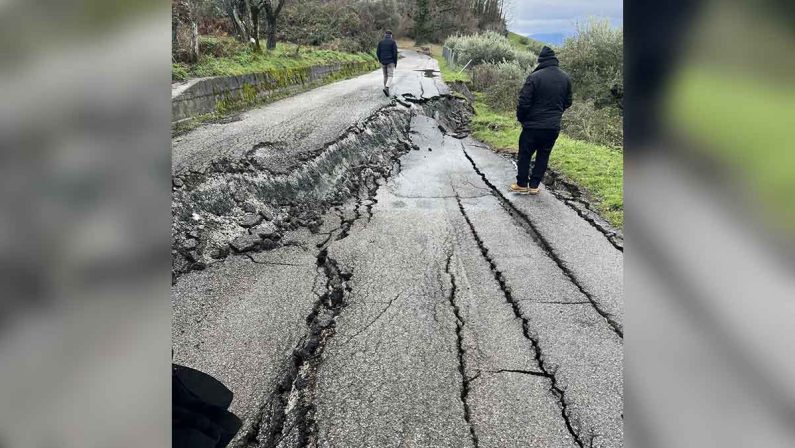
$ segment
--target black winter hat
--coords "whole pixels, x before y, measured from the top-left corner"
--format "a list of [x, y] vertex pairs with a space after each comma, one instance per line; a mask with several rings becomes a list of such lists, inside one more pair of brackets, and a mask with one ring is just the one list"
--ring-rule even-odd
[[546, 61], [554, 59], [558, 59], [557, 58], [554, 51], [550, 48], [548, 46], [544, 46], [541, 51], [538, 57], [538, 62], [539, 64]]

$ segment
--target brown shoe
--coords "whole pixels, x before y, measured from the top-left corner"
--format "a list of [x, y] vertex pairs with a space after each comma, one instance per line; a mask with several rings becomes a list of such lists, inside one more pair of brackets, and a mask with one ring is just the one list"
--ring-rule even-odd
[[540, 185], [534, 188], [532, 187], [528, 187], [528, 193], [531, 195], [535, 195], [539, 194], [540, 190]]
[[520, 194], [529, 194], [531, 190], [527, 187], [522, 187], [515, 183], [514, 183], [509, 187], [509, 191]]

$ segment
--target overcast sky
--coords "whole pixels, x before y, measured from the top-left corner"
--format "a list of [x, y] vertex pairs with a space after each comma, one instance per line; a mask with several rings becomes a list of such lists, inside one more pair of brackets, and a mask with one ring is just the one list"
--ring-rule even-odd
[[614, 25], [619, 26], [623, 24], [623, 0], [512, 0], [512, 12], [510, 16], [509, 29], [519, 34], [526, 35], [541, 33], [561, 33], [565, 35], [573, 34], [576, 21], [584, 21], [593, 16], [608, 18]]

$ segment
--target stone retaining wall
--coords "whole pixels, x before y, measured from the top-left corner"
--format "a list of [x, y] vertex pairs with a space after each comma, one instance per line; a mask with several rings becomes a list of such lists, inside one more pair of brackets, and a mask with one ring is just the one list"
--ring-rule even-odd
[[309, 87], [333, 79], [340, 79], [364, 73], [376, 69], [378, 64], [374, 61], [365, 62], [349, 62], [296, 69], [292, 69], [235, 76], [223, 76], [194, 79], [172, 87], [172, 122], [176, 123], [196, 116], [216, 112], [221, 112], [255, 103], [274, 94], [285, 94], [296, 93]]

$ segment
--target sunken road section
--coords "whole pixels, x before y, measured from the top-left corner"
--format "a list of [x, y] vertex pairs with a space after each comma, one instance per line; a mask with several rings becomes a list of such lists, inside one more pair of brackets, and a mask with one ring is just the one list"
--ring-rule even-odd
[[441, 95], [428, 99], [405, 94], [366, 119], [349, 128], [338, 138], [314, 150], [301, 152], [300, 163], [289, 173], [271, 172], [264, 162], [271, 153], [288, 150], [279, 142], [260, 142], [244, 152], [242, 157], [234, 158], [223, 157], [215, 160], [204, 170], [177, 173], [173, 176], [172, 217], [172, 277], [174, 281], [185, 272], [204, 269], [208, 264], [224, 259], [231, 253], [245, 253], [271, 250], [281, 246], [283, 233], [303, 226], [316, 233], [322, 224], [321, 216], [332, 207], [341, 205], [350, 198], [367, 196], [377, 185], [377, 180], [387, 178], [403, 154], [414, 149], [409, 137], [411, 120], [414, 115], [421, 114], [436, 118], [443, 133], [460, 139], [467, 135], [469, 118], [473, 112], [468, 103], [458, 96]]

